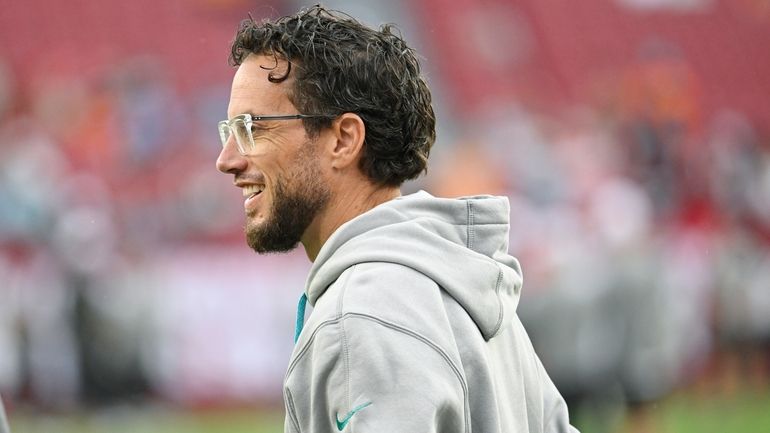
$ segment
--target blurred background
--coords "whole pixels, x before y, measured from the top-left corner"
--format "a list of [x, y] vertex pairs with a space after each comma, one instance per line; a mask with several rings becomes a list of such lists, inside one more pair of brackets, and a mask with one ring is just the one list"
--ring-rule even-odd
[[[570, 404], [572, 421], [585, 432], [770, 432], [770, 0], [341, 0], [324, 2], [372, 25], [394, 21], [421, 54], [440, 122], [428, 176], [404, 187], [404, 193], [424, 189], [441, 197], [491, 192], [511, 198], [510, 251], [521, 260], [526, 280], [519, 312], [549, 373]], [[281, 384], [292, 345], [295, 308], [310, 265], [303, 251], [257, 258], [243, 241], [241, 194], [213, 166], [220, 147], [215, 123], [225, 117], [233, 69], [226, 64], [237, 23], [250, 13], [256, 19], [290, 14], [308, 2], [238, 0], [22, 1], [0, 0], [0, 388], [14, 432], [281, 431]]]

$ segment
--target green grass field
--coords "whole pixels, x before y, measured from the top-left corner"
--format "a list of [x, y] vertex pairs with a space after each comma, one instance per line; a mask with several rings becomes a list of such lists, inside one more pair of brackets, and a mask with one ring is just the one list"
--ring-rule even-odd
[[[283, 414], [279, 411], [261, 411], [244, 408], [195, 411], [166, 408], [154, 405], [122, 408], [54, 415], [22, 410], [10, 414], [12, 433], [104, 433], [108, 432], [137, 433], [161, 432], [168, 433], [265, 433], [282, 432]], [[731, 398], [718, 397], [680, 393], [650, 406], [645, 412], [644, 426], [626, 423], [616, 431], [623, 433], [642, 431], [649, 433], [719, 433], [727, 432], [754, 433], [770, 433], [770, 390], [762, 393], [745, 392]], [[586, 424], [583, 433], [590, 433]]]
[[751, 393], [745, 393], [730, 399], [722, 398], [692, 397], [685, 395], [678, 395], [670, 398], [652, 410], [651, 417], [658, 431], [666, 433], [721, 433], [725, 432], [756, 433], [770, 433], [770, 391], [759, 394]]
[[250, 433], [274, 433], [283, 431], [283, 413], [278, 411], [271, 412], [243, 409], [223, 409], [196, 411], [145, 406], [145, 407], [120, 408], [53, 415], [21, 411], [9, 415], [12, 433], [105, 433], [110, 432], [133, 433]]

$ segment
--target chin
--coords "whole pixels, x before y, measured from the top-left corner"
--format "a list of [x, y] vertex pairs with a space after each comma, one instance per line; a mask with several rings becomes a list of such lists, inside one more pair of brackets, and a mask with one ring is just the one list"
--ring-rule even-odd
[[255, 218], [247, 218], [245, 226], [244, 231], [246, 235], [252, 237], [256, 235], [260, 232], [263, 231], [264, 221], [258, 220]]

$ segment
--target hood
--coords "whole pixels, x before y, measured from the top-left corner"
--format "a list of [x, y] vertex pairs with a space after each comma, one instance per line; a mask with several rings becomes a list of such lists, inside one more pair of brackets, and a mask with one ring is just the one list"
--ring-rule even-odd
[[455, 199], [436, 198], [425, 192], [421, 191], [382, 204], [342, 225], [328, 240], [321, 249], [310, 271], [305, 290], [309, 302], [313, 305], [326, 289], [347, 269], [356, 264], [370, 262], [382, 262], [395, 263], [410, 267], [432, 279], [464, 308], [475, 323], [486, 340], [493, 338], [505, 324], [512, 320], [518, 303], [522, 280], [519, 262], [508, 254], [509, 226], [509, 204], [506, 197], [480, 196]]

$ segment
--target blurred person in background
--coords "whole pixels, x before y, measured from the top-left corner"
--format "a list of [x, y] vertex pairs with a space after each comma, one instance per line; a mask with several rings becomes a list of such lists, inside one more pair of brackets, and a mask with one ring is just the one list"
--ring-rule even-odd
[[[298, 309], [295, 347], [284, 382], [285, 431], [349, 431], [446, 432], [571, 431], [566, 404], [542, 366], [516, 314], [522, 280], [518, 261], [508, 254], [509, 206], [506, 198], [483, 196], [454, 199], [438, 199], [424, 192], [401, 196], [401, 184], [424, 173], [435, 136], [435, 120], [430, 94], [414, 52], [390, 25], [373, 30], [348, 16], [316, 6], [294, 15], [260, 23], [249, 20], [242, 22], [232, 46], [231, 61], [236, 67], [226, 121], [218, 123], [223, 147], [216, 168], [233, 176], [234, 185], [243, 190], [247, 243], [258, 253], [287, 252], [301, 243], [313, 264]], [[305, 310], [308, 302], [315, 308], [305, 324]]]
[[10, 430], [7, 424], [6, 418], [2, 401], [1, 397], [0, 399], [0, 433], [8, 433]]

